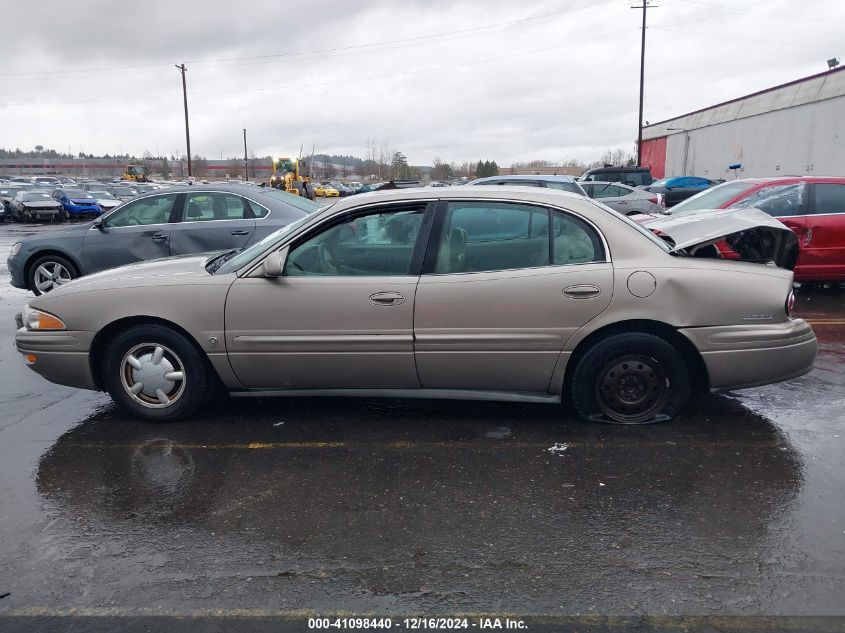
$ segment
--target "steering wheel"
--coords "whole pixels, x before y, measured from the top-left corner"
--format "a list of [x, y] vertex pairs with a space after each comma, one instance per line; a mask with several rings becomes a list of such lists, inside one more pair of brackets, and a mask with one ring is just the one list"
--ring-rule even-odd
[[321, 241], [318, 247], [318, 255], [323, 271], [329, 274], [338, 274], [338, 268], [336, 260], [334, 256], [326, 245], [325, 241]]

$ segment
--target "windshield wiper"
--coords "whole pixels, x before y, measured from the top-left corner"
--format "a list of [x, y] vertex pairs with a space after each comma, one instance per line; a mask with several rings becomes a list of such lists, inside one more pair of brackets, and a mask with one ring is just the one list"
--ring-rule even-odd
[[240, 249], [232, 249], [214, 258], [207, 263], [206, 268], [209, 273], [213, 274], [227, 261], [240, 251]]

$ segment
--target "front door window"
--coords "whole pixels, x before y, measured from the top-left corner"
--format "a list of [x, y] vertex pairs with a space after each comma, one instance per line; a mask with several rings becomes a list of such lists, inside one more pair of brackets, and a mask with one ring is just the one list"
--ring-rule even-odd
[[288, 256], [284, 274], [290, 276], [387, 276], [408, 275], [412, 258], [423, 217], [425, 205], [380, 212], [351, 218], [324, 230], [293, 249]]

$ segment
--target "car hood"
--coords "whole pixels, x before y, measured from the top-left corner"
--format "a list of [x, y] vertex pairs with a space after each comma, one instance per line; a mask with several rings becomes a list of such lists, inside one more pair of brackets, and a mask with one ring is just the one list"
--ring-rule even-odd
[[216, 253], [205, 253], [197, 255], [189, 255], [149, 260], [110, 269], [78, 278], [50, 292], [49, 296], [116, 288], [174, 285], [186, 285], [198, 282], [202, 283], [213, 277], [205, 270], [205, 263]]
[[79, 205], [93, 205], [97, 204], [96, 199], [84, 198], [70, 198], [69, 201], [74, 204]]
[[797, 260], [798, 250], [798, 238], [788, 227], [759, 209], [746, 209], [712, 210], [704, 209], [673, 216], [666, 216], [644, 223], [645, 227], [659, 234], [672, 245], [673, 252], [684, 251], [694, 254], [698, 249], [725, 240], [742, 260], [758, 263], [774, 262], [777, 266], [792, 270]]
[[36, 201], [23, 201], [21, 204], [26, 207], [31, 208], [55, 208], [59, 206], [58, 202], [54, 200], [38, 200]]

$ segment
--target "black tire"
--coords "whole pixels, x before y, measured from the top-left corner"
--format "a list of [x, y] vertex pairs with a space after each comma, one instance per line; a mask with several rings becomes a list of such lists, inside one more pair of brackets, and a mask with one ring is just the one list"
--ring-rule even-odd
[[[198, 410], [208, 399], [213, 381], [201, 352], [182, 334], [166, 326], [151, 324], [131, 327], [113, 339], [106, 350], [102, 361], [102, 378], [107, 391], [118, 406], [134, 417], [153, 422], [168, 422], [190, 416]], [[167, 380], [163, 383], [157, 374], [149, 375], [158, 367], [163, 372], [182, 372], [182, 380]], [[163, 404], [157, 400], [151, 389], [155, 384], [160, 384], [166, 398], [171, 399], [170, 404]], [[143, 390], [131, 395], [130, 381], [141, 382], [144, 376], [149, 377], [152, 385], [142, 382]], [[142, 370], [135, 371], [126, 360], [131, 352], [142, 365]], [[159, 362], [155, 362], [155, 347], [165, 350]]]
[[[44, 266], [47, 271], [51, 270], [56, 271], [55, 265], [62, 267], [70, 274], [68, 280], [79, 278], [80, 274], [76, 266], [66, 258], [59, 255], [50, 254], [36, 258], [32, 263], [28, 264], [26, 280], [27, 286], [37, 297], [50, 290], [58, 284], [54, 284], [49, 288], [45, 289], [39, 288], [39, 284], [36, 280], [36, 276], [40, 267]], [[63, 277], [63, 275], [58, 276]]]
[[587, 420], [620, 424], [644, 424], [669, 420], [679, 412], [686, 403], [690, 394], [689, 370], [683, 358], [674, 346], [661, 337], [646, 333], [621, 333], [609, 337], [593, 345], [577, 362], [569, 387], [569, 399], [578, 415]]

